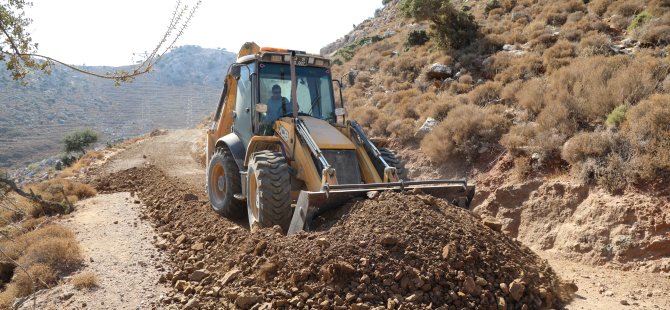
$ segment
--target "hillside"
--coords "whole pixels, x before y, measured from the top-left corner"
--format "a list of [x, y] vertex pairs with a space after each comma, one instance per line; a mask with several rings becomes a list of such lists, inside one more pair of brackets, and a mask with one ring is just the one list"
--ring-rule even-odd
[[[61, 152], [63, 137], [69, 132], [79, 128], [90, 127], [101, 133], [102, 142], [143, 134], [157, 128], [190, 128], [206, 115], [214, 110], [223, 84], [223, 77], [230, 63], [234, 61], [236, 55], [225, 50], [203, 48], [196, 46], [182, 46], [167, 53], [156, 65], [153, 72], [139, 77], [133, 82], [115, 86], [113, 81], [103, 80], [80, 74], [57, 65], [49, 76], [38, 71], [29, 76], [27, 85], [21, 85], [10, 78], [8, 72], [3, 71], [0, 75], [0, 107], [0, 144], [0, 167], [18, 167]], [[105, 67], [82, 67], [87, 70], [95, 72], [113, 72], [123, 68]]]
[[321, 50], [335, 60], [334, 76], [342, 77], [346, 85], [344, 96], [349, 115], [363, 125], [374, 136], [393, 138], [395, 147], [406, 161], [412, 178], [468, 177], [479, 184], [473, 211], [501, 219], [505, 231], [537, 250], [555, 252], [581, 262], [669, 272], [670, 221], [663, 216], [670, 211], [670, 126], [670, 62], [667, 45], [670, 41], [670, 4], [666, 1], [543, 1], [451, 1], [451, 7], [443, 1], [391, 0], [371, 18], [358, 25], [353, 31]]

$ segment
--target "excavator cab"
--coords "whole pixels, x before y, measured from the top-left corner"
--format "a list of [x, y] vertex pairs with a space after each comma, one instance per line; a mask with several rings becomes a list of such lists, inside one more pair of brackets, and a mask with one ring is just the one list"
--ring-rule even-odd
[[391, 150], [377, 147], [365, 134], [362, 128], [353, 120], [347, 120], [344, 106], [336, 106], [329, 60], [320, 56], [285, 49], [261, 48], [251, 41], [243, 46], [236, 62], [229, 68], [220, 101], [207, 135], [207, 190], [212, 208], [224, 216], [233, 218], [247, 215], [250, 226], [271, 227], [277, 225], [290, 234], [309, 228], [313, 218], [323, 212], [342, 205], [352, 198], [365, 196], [368, 192], [391, 190], [399, 191], [416, 190], [442, 198], [462, 207], [468, 207], [474, 193], [474, 186], [465, 180], [407, 181], [402, 163]]

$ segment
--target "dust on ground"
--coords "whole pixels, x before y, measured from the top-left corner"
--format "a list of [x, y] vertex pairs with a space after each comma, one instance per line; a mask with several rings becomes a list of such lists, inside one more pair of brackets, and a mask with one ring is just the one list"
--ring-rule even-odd
[[[77, 203], [75, 212], [62, 218], [59, 222], [67, 226], [74, 232], [84, 257], [84, 267], [78, 272], [92, 272], [97, 278], [98, 287], [90, 290], [77, 290], [69, 282], [70, 277], [57, 287], [35, 293], [38, 309], [148, 309], [156, 307], [161, 296], [167, 292], [169, 288], [157, 283], [165, 265], [165, 253], [156, 248], [153, 243], [156, 235], [149, 223], [140, 220], [142, 206], [137, 198], [126, 192], [103, 194]], [[32, 309], [33, 302], [29, 300], [23, 305], [23, 309]]]

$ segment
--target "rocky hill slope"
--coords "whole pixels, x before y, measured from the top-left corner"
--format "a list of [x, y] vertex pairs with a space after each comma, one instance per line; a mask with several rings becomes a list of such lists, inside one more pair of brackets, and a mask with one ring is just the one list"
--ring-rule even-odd
[[348, 112], [375, 136], [391, 136], [414, 178], [470, 177], [480, 183], [474, 211], [501, 219], [507, 232], [537, 249], [555, 251], [579, 261], [599, 264], [610, 263], [629, 268], [670, 271], [667, 248], [670, 241], [669, 197], [670, 167], [670, 94], [670, 61], [667, 44], [670, 40], [670, 6], [664, 1], [535, 1], [450, 1], [395, 1], [386, 1], [385, 7], [348, 34], [322, 50], [340, 64], [332, 71], [345, 81], [344, 97]]
[[[223, 84], [223, 77], [230, 63], [234, 61], [236, 55], [225, 50], [207, 49], [196, 46], [182, 46], [166, 54], [156, 65], [153, 72], [139, 77], [134, 82], [115, 86], [113, 82], [83, 75], [61, 67], [56, 66], [50, 75], [37, 72], [28, 77], [28, 85], [23, 86], [11, 79], [5, 71], [0, 74], [0, 107], [0, 144], [0, 167], [16, 167], [61, 152], [63, 136], [73, 130], [86, 127], [92, 128], [101, 133], [103, 142], [145, 133], [155, 128], [189, 128], [214, 110]], [[105, 67], [85, 67], [86, 70], [97, 72], [113, 72], [123, 68]]]

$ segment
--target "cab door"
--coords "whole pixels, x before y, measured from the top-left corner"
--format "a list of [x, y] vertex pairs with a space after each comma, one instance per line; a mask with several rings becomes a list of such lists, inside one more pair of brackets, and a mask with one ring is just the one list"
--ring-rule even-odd
[[253, 122], [254, 108], [253, 101], [255, 98], [253, 83], [255, 79], [251, 77], [255, 74], [255, 68], [254, 64], [249, 64], [247, 65], [240, 65], [240, 74], [237, 82], [235, 114], [235, 121], [233, 126], [233, 130], [243, 143], [245, 150], [253, 136]]

